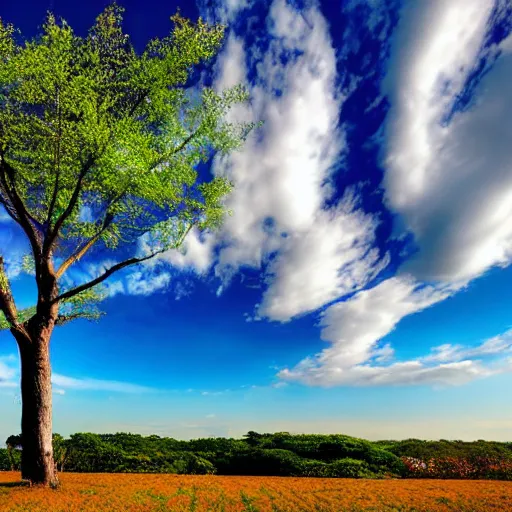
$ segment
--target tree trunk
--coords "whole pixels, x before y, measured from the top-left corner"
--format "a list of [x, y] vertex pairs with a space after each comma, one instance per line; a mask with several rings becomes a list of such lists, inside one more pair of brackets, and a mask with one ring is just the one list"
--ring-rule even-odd
[[52, 397], [51, 370], [49, 354], [49, 341], [53, 326], [37, 329], [39, 335], [31, 337], [30, 342], [26, 338], [22, 340], [17, 337], [21, 362], [22, 432], [22, 458], [21, 463], [22, 479], [27, 479], [33, 484], [55, 487], [58, 483], [53, 456], [52, 439]]

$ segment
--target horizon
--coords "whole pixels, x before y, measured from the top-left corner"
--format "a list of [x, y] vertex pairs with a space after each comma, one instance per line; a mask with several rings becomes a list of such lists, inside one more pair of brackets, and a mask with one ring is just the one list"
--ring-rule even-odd
[[[54, 430], [67, 438], [73, 432], [110, 433], [127, 432], [186, 440], [207, 437], [237, 438], [248, 432], [335, 433], [371, 440], [426, 439], [512, 441], [512, 418], [505, 391], [512, 383], [512, 176], [512, 10], [504, 0], [437, 0], [414, 5], [406, 0], [380, 1], [261, 0], [173, 1], [164, 6], [157, 0], [117, 1], [125, 9], [125, 29], [139, 53], [150, 39], [166, 35], [172, 26], [169, 17], [179, 8], [184, 17], [226, 24], [225, 44], [210, 69], [204, 70], [192, 88], [211, 83], [219, 90], [241, 82], [247, 85], [253, 101], [233, 113], [235, 120], [263, 120], [265, 124], [250, 136], [243, 149], [226, 159], [214, 159], [204, 175], [228, 175], [236, 185], [226, 204], [233, 212], [218, 233], [189, 233], [183, 254], [169, 251], [156, 261], [127, 270], [107, 281], [109, 297], [102, 305], [107, 314], [97, 324], [80, 320], [55, 330], [52, 342]], [[38, 35], [48, 9], [65, 20], [82, 37], [109, 1], [95, 0], [79, 6], [70, 0], [23, 0], [0, 8], [0, 19], [14, 24], [27, 39]], [[13, 337], [3, 330], [0, 334], [0, 444], [20, 430], [19, 356]], [[22, 272], [22, 257], [28, 246], [21, 233], [0, 208], [0, 240], [16, 300], [22, 308], [33, 304], [34, 278]], [[76, 283], [95, 276], [116, 257], [116, 253], [97, 249], [70, 273]]]

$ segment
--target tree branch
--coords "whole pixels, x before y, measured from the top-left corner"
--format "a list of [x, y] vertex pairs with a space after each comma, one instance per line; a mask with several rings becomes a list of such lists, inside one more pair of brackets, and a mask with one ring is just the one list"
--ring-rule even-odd
[[86, 253], [109, 227], [114, 217], [112, 214], [107, 213], [103, 222], [100, 230], [92, 237], [87, 241], [68, 258], [64, 261], [57, 271], [55, 276], [58, 278], [62, 276], [68, 268], [78, 260], [82, 258]]
[[3, 257], [0, 256], [0, 310], [4, 313], [5, 317], [8, 322], [12, 327], [16, 327], [18, 324], [17, 311], [12, 293], [10, 288], [9, 281], [5, 272], [4, 263]]
[[76, 313], [72, 313], [65, 315], [58, 315], [55, 322], [55, 326], [59, 326], [71, 321], [82, 318], [83, 319], [91, 320], [100, 318], [103, 314], [99, 312], [94, 313], [82, 312], [78, 312]]
[[[82, 185], [83, 179], [94, 163], [94, 158], [90, 156], [79, 175], [77, 182], [70, 201], [66, 209], [57, 220], [46, 241], [44, 250], [46, 254], [50, 252], [58, 236], [60, 230], [66, 219], [70, 216], [78, 201]], [[146, 97], [147, 93], [143, 93], [130, 110], [130, 117]], [[108, 146], [108, 142], [102, 151], [104, 152]], [[110, 140], [112, 137], [111, 133]]]
[[80, 172], [68, 206], [57, 220], [54, 227], [49, 229], [49, 233], [45, 241], [44, 250], [45, 254], [49, 254], [56, 240], [62, 226], [67, 219], [71, 214], [77, 203], [80, 195], [83, 180], [87, 173], [93, 165], [94, 160], [92, 156], [90, 156]]
[[62, 113], [60, 107], [60, 102], [59, 91], [57, 91], [57, 110], [58, 124], [57, 145], [55, 149], [54, 163], [56, 170], [56, 174], [55, 183], [50, 204], [46, 221], [46, 225], [50, 226], [51, 219], [53, 214], [58, 194], [59, 189], [60, 173], [60, 147], [62, 132]]
[[184, 149], [187, 144], [189, 144], [200, 132], [202, 127], [201, 125], [193, 132], [178, 146], [171, 151], [170, 155], [176, 154], [177, 153]]
[[60, 295], [51, 302], [54, 303], [70, 298], [84, 291], [93, 287], [102, 282], [116, 272], [128, 266], [135, 264], [140, 263], [166, 251], [168, 249], [163, 249], [142, 258], [131, 258], [115, 265], [110, 268], [103, 274], [97, 278], [89, 282], [74, 288]]
[[[0, 154], [0, 181], [2, 188], [5, 192], [13, 209], [15, 209], [19, 224], [25, 232], [28, 238], [34, 253], [35, 260], [38, 261], [41, 254], [41, 242], [39, 236], [31, 222], [36, 220], [28, 212], [21, 198], [15, 188], [14, 175], [14, 169], [7, 163], [3, 154]], [[9, 185], [8, 178], [11, 183]]]
[[[2, 158], [5, 166], [5, 182], [2, 188], [6, 189], [5, 191], [10, 199], [13, 206], [17, 211], [18, 207], [15, 203], [19, 201], [19, 206], [27, 218], [32, 229], [35, 227], [39, 230], [39, 233], [43, 233], [44, 231], [43, 227], [39, 220], [33, 216], [25, 205], [21, 197], [16, 190], [15, 179], [15, 169], [3, 159], [3, 156], [0, 154]], [[10, 187], [7, 181], [7, 177], [10, 182]], [[35, 231], [36, 236], [38, 235], [37, 231]]]
[[78, 286], [56, 297], [51, 303], [54, 304], [61, 301], [75, 296], [82, 292], [91, 288], [104, 281], [114, 273], [126, 267], [146, 261], [171, 249], [177, 249], [183, 242], [185, 238], [195, 224], [191, 223], [185, 231], [178, 242], [172, 247], [167, 247], [154, 252], [147, 256], [139, 258], [134, 257], [112, 266], [101, 275], [87, 283]]
[[[17, 217], [16, 212], [13, 208], [9, 201], [5, 198], [5, 196], [0, 195], [0, 203], [4, 208], [9, 216], [17, 223], [20, 224], [19, 218]], [[0, 186], [0, 193], [1, 191], [2, 190]]]

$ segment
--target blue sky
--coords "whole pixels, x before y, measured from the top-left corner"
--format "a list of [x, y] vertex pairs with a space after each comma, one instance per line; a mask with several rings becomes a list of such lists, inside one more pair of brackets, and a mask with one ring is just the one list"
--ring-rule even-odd
[[[224, 22], [228, 29], [223, 49], [202, 80], [220, 90], [238, 83], [247, 84], [253, 101], [231, 113], [233, 120], [265, 120], [243, 149], [227, 159], [214, 159], [209, 173], [228, 176], [236, 185], [226, 204], [234, 212], [219, 232], [188, 235], [184, 253], [168, 252], [158, 260], [111, 278], [105, 316], [98, 324], [81, 321], [56, 329], [52, 343], [54, 382], [54, 430], [66, 435], [77, 431], [155, 433], [184, 439], [208, 436], [240, 436], [248, 431], [335, 432], [373, 439], [423, 438], [512, 440], [512, 415], [506, 391], [512, 384], [512, 143], [512, 9], [506, 0], [359, 1], [239, 0], [172, 2], [125, 0], [125, 26], [138, 50], [152, 37], [165, 35], [170, 27], [168, 18], [178, 6], [184, 16]], [[0, 7], [0, 16], [20, 28], [27, 37], [35, 34], [49, 7], [83, 35], [107, 2], [21, 1]], [[8, 331], [0, 333], [0, 441], [19, 430], [18, 354]], [[27, 245], [6, 217], [0, 217], [0, 243], [20, 306], [30, 305], [34, 294], [32, 278], [20, 272], [20, 258]], [[116, 256], [103, 253], [82, 261], [73, 278], [81, 280], [97, 275]]]

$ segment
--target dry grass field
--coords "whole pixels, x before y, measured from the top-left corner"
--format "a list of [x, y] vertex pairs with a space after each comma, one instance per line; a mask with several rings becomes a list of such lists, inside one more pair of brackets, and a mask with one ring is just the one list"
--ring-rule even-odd
[[321, 512], [357, 512], [368, 511], [381, 512], [446, 511], [469, 512], [512, 511], [512, 482], [455, 480], [372, 480], [271, 477], [251, 477], [127, 474], [61, 474], [61, 488], [57, 490], [30, 488], [19, 484], [21, 474], [12, 472], [0, 472], [0, 512], [100, 512], [144, 512], [169, 511], [282, 512], [288, 511]]

